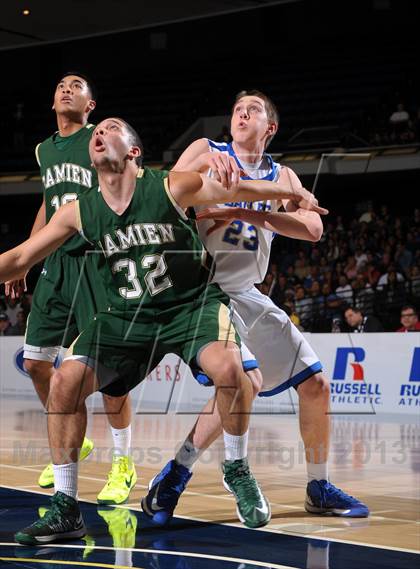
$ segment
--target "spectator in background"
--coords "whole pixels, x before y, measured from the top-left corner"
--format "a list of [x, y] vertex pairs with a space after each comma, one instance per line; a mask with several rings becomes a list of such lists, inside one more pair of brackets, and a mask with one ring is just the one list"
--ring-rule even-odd
[[300, 320], [303, 329], [309, 329], [311, 325], [313, 299], [307, 296], [304, 287], [298, 284], [295, 291], [295, 306], [296, 312]]
[[10, 321], [8, 315], [4, 312], [0, 312], [0, 336], [6, 336], [10, 335], [10, 330], [11, 326]]
[[300, 323], [300, 319], [297, 313], [296, 312], [294, 302], [289, 297], [285, 302], [283, 306], [283, 308], [286, 313], [289, 317], [293, 324], [300, 330], [302, 330], [301, 324]]
[[402, 327], [397, 330], [397, 332], [407, 332], [420, 331], [420, 323], [418, 320], [418, 315], [415, 307], [410, 305], [405, 305], [401, 310], [401, 323]]
[[362, 311], [355, 307], [350, 307], [345, 310], [344, 315], [347, 323], [352, 329], [353, 332], [360, 333], [379, 332], [383, 332], [383, 326], [377, 318], [373, 316], [368, 316], [364, 315]]
[[307, 277], [308, 273], [308, 269], [305, 265], [305, 259], [303, 258], [298, 258], [295, 262], [295, 274], [301, 281]]
[[270, 272], [268, 272], [265, 277], [263, 282], [262, 283], [258, 285], [258, 290], [259, 289], [261, 293], [271, 297], [273, 290], [275, 286], [275, 282], [273, 274]]
[[371, 287], [376, 288], [377, 283], [381, 275], [374, 262], [369, 262], [366, 267], [365, 270], [365, 274], [367, 281], [370, 285]]
[[12, 299], [10, 296], [5, 298], [6, 309], [5, 310], [12, 325], [14, 325], [17, 321], [17, 313], [21, 310], [20, 301], [19, 299]]
[[369, 283], [367, 283], [363, 274], [364, 273], [358, 273], [357, 278], [352, 282], [352, 287], [354, 291], [355, 306], [361, 310], [364, 314], [369, 315], [373, 313], [374, 293]]
[[24, 336], [25, 335], [26, 327], [26, 322], [27, 318], [25, 313], [22, 309], [17, 312], [16, 319], [17, 319], [16, 324], [10, 327], [8, 331], [8, 335], [18, 336], [20, 335]]
[[283, 273], [279, 273], [276, 280], [273, 291], [272, 296], [273, 301], [277, 306], [281, 306], [285, 303], [286, 297], [286, 292], [288, 289], [287, 281], [286, 277]]
[[418, 243], [416, 243], [414, 233], [413, 231], [409, 231], [406, 235], [406, 239], [405, 248], [411, 252], [413, 257], [416, 252], [418, 248]]
[[359, 223], [368, 223], [372, 222], [375, 218], [375, 214], [373, 204], [372, 202], [369, 202], [367, 207], [367, 211], [362, 214], [359, 219]]
[[324, 298], [321, 293], [321, 284], [317, 281], [313, 281], [311, 288], [307, 292], [308, 297], [312, 298], [312, 320], [319, 320], [323, 316], [324, 310]]
[[[337, 294], [332, 292], [328, 283], [324, 283], [322, 287], [322, 292], [324, 303], [324, 311], [325, 318], [329, 321], [335, 319], [339, 319], [341, 316], [341, 309], [343, 301]], [[328, 328], [330, 330], [330, 324]]]
[[290, 264], [287, 268], [286, 273], [288, 288], [293, 288], [297, 285], [301, 283], [300, 279], [294, 274], [294, 266]]
[[347, 264], [344, 268], [344, 272], [348, 280], [350, 280], [350, 281], [356, 277], [357, 273], [357, 265], [356, 260], [354, 256], [349, 256], [347, 260]]
[[410, 117], [408, 113], [405, 109], [404, 104], [400, 103], [397, 106], [397, 110], [393, 112], [389, 118], [389, 121], [391, 126], [392, 136], [396, 139], [400, 138], [403, 133], [408, 130], [409, 125]]
[[348, 282], [347, 278], [344, 274], [339, 277], [339, 285], [335, 291], [336, 295], [340, 298], [347, 304], [351, 305], [353, 298], [353, 290], [352, 286]]
[[310, 290], [312, 287], [314, 282], [318, 282], [318, 283], [322, 282], [323, 278], [320, 274], [318, 265], [312, 265], [310, 266], [309, 275], [303, 280], [303, 285], [306, 290]]
[[361, 248], [357, 248], [355, 252], [355, 257], [357, 270], [361, 270], [366, 264], [368, 259], [367, 255]]
[[409, 279], [407, 283], [408, 293], [415, 297], [420, 297], [420, 271], [418, 266], [414, 266], [409, 269], [408, 275]]
[[405, 287], [404, 282], [397, 278], [398, 273], [394, 270], [388, 270], [388, 276], [387, 283], [382, 289], [386, 295], [387, 301], [390, 305], [402, 305], [405, 301]]
[[394, 258], [395, 262], [397, 263], [405, 274], [412, 262], [413, 254], [405, 247], [404, 243], [399, 242], [397, 246]]
[[391, 274], [391, 278], [394, 282], [394, 277], [397, 282], [403, 283], [404, 282], [404, 278], [402, 274], [401, 273], [396, 271], [396, 269], [394, 265], [389, 265], [387, 272], [380, 277], [377, 284], [377, 289], [380, 290], [385, 289], [383, 288], [389, 284], [390, 276]]

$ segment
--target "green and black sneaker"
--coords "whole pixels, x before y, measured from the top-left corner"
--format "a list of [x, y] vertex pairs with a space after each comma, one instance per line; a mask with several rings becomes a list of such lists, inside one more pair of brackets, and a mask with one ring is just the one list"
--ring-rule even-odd
[[45, 515], [31, 525], [16, 533], [14, 538], [17, 543], [28, 545], [44, 544], [65, 539], [75, 539], [82, 538], [86, 532], [86, 528], [79, 508], [78, 501], [61, 492], [56, 492], [51, 499], [51, 508], [46, 511]]
[[240, 521], [248, 527], [253, 528], [262, 527], [269, 523], [271, 516], [271, 509], [268, 501], [263, 494], [256, 480], [250, 470], [247, 459], [245, 458], [232, 461], [227, 460], [222, 463], [223, 475], [223, 483], [226, 489], [234, 495], [237, 503], [237, 513]]

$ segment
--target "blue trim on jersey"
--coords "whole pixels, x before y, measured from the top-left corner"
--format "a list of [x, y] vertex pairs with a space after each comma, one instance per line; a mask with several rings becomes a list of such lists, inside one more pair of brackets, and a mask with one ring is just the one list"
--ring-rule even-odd
[[221, 143], [215, 142], [209, 139], [207, 139], [210, 146], [217, 149], [217, 150], [224, 151], [229, 151], [228, 146], [229, 146], [228, 143]]
[[[216, 149], [220, 151], [227, 151], [235, 160], [238, 166], [242, 169], [244, 169], [240, 161], [236, 155], [231, 143], [217, 143], [209, 139], [208, 138], [208, 142], [211, 147]], [[257, 178], [260, 180], [274, 181], [276, 177], [277, 173], [277, 166], [275, 165], [271, 155], [263, 152], [263, 159], [265, 158], [268, 162], [270, 170], [269, 174], [262, 178]], [[248, 176], [241, 176], [241, 180], [256, 180]]]
[[316, 373], [322, 371], [322, 365], [320, 361], [318, 361], [300, 372], [285, 382], [274, 388], [268, 391], [261, 392], [257, 395], [260, 397], [270, 397], [280, 393], [290, 388], [291, 387], [295, 387]]
[[[197, 380], [200, 385], [207, 386], [214, 386], [213, 380], [206, 375], [201, 369], [197, 368], [190, 368], [193, 376]], [[246, 372], [256, 369], [259, 367], [258, 361], [256, 359], [250, 360], [242, 361], [243, 370]]]
[[207, 386], [213, 386], [214, 384], [212, 380], [203, 372], [200, 370], [191, 370], [195, 379], [197, 380], [200, 385]]
[[[267, 159], [269, 165], [270, 171], [266, 176], [262, 178], [258, 178], [258, 180], [274, 181], [277, 173], [277, 168], [274, 164], [274, 162], [270, 154], [263, 153], [263, 158]], [[236, 155], [231, 143], [227, 144], [227, 150], [230, 156], [234, 157], [237, 164], [241, 169], [245, 169]], [[241, 176], [241, 180], [255, 180], [249, 176], [248, 176]]]
[[243, 369], [245, 372], [250, 371], [259, 367], [258, 361], [255, 359], [251, 360], [247, 360], [242, 362]]

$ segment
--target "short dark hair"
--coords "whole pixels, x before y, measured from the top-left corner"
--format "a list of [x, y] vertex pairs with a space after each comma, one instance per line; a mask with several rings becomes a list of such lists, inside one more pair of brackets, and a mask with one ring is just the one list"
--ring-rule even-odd
[[418, 314], [417, 311], [416, 307], [412, 305], [406, 305], [401, 308], [401, 313], [406, 310], [412, 310], [415, 314], [416, 315]]
[[354, 312], [363, 315], [363, 313], [361, 309], [354, 306], [347, 306], [344, 311], [345, 312], [350, 309]]
[[141, 167], [143, 162], [144, 147], [141, 139], [139, 135], [135, 129], [128, 123], [123, 119], [119, 117], [115, 117], [123, 123], [126, 129], [130, 136], [130, 143], [134, 146], [140, 147], [141, 153], [135, 160], [137, 166]]
[[97, 101], [97, 97], [98, 95], [96, 86], [89, 76], [88, 77], [85, 73], [74, 70], [72, 71], [68, 71], [62, 74], [60, 78], [60, 81], [66, 77], [73, 75], [79, 77], [85, 81], [89, 89], [91, 96], [92, 100]]
[[[232, 111], [235, 106], [239, 100], [246, 96], [254, 96], [260, 98], [264, 101], [266, 111], [269, 121], [274, 122], [278, 127], [279, 121], [279, 114], [276, 106], [272, 100], [266, 95], [261, 91], [254, 89], [249, 90], [243, 90], [239, 92], [236, 96]], [[267, 139], [265, 148], [267, 148], [271, 142], [275, 135], [275, 134]]]

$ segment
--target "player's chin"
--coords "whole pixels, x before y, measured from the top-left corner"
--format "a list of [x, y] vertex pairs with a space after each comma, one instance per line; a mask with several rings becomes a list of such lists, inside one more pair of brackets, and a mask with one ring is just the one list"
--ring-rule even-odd
[[91, 157], [93, 166], [97, 169], [103, 167], [107, 164], [109, 163], [109, 159], [104, 152], [97, 152], [95, 151]]

